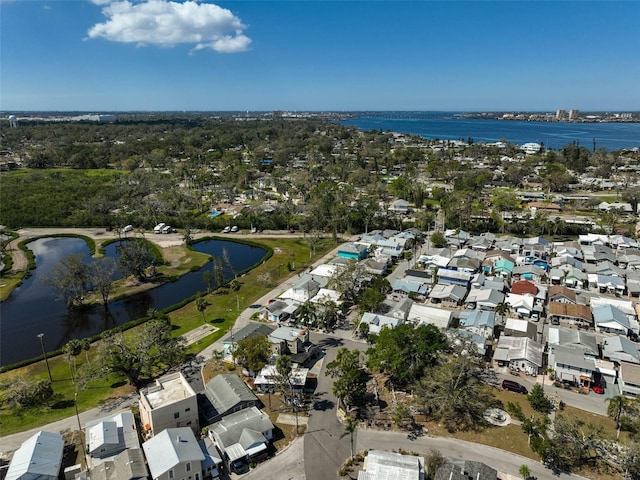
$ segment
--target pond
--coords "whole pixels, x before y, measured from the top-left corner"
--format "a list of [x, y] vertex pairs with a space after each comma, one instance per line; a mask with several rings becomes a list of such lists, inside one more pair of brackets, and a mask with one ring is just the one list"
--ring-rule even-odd
[[[99, 305], [77, 311], [69, 311], [63, 301], [57, 300], [54, 290], [42, 280], [62, 258], [73, 253], [90, 260], [88, 245], [81, 239], [64, 237], [39, 238], [27, 245], [35, 253], [37, 269], [31, 271], [31, 276], [24, 281], [22, 285], [14, 290], [10, 298], [0, 304], [0, 365], [7, 365], [42, 355], [42, 349], [37, 335], [42, 332], [46, 350], [51, 351], [61, 348], [71, 339], [90, 337], [116, 326], [144, 316], [150, 308], [162, 310], [206, 289], [202, 273], [205, 268], [211, 268], [209, 263], [196, 272], [190, 272], [174, 282], [167, 283], [148, 291], [111, 303], [107, 312]], [[265, 249], [236, 242], [220, 240], [207, 240], [193, 244], [193, 249], [210, 255], [221, 256], [225, 248], [236, 271], [241, 271], [258, 263], [266, 254]], [[105, 255], [117, 259], [117, 242], [106, 246]], [[225, 268], [225, 279], [233, 278], [232, 272]]]

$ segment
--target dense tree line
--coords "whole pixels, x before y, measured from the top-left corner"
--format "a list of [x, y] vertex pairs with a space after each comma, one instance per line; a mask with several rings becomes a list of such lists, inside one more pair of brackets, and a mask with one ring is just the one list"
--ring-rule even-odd
[[[404, 228], [403, 218], [389, 213], [387, 208], [395, 198], [404, 198], [417, 208], [411, 225], [427, 230], [441, 211], [447, 228], [463, 228], [468, 231], [490, 231], [519, 234], [580, 234], [585, 228], [543, 217], [538, 222], [506, 223], [500, 213], [522, 209], [511, 188], [520, 188], [525, 181], [542, 183], [549, 191], [562, 191], [575, 181], [575, 175], [591, 169], [605, 178], [618, 174], [619, 155], [571, 144], [558, 151], [546, 151], [505, 165], [503, 155], [518, 156], [518, 147], [508, 143], [504, 150], [473, 143], [464, 146], [428, 147], [440, 141], [406, 137], [419, 147], [399, 144], [390, 132], [373, 131], [363, 132], [323, 119], [284, 119], [266, 116], [256, 119], [239, 119], [231, 116], [191, 115], [126, 115], [113, 124], [82, 122], [22, 122], [20, 128], [2, 132], [0, 148], [10, 151], [31, 171], [2, 172], [0, 223], [13, 228], [20, 226], [119, 226], [130, 224], [149, 229], [161, 220], [176, 227], [220, 229], [231, 220], [207, 217], [211, 206], [245, 194], [251, 205], [236, 222], [242, 228], [319, 230], [332, 233], [363, 232], [379, 228]], [[491, 182], [504, 182], [509, 186], [498, 195], [481, 194]], [[453, 192], [425, 186], [427, 180], [451, 185]], [[267, 174], [271, 185], [258, 191], [251, 186]], [[630, 201], [637, 203], [640, 196], [628, 189]], [[276, 207], [265, 209], [270, 200], [278, 200]]]

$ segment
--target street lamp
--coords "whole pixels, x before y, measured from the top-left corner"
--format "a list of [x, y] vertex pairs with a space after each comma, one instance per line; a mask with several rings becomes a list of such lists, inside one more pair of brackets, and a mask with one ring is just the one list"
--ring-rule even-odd
[[49, 377], [51, 382], [53, 381], [48, 360], [45, 349], [43, 337], [44, 337], [44, 333], [41, 333], [36, 336], [40, 339], [40, 341], [41, 345], [43, 354], [46, 364]]
[[74, 402], [75, 410], [78, 426], [78, 433], [79, 435], [84, 457], [85, 458], [85, 462], [87, 462], [87, 454], [85, 446], [86, 439], [84, 438], [83, 437], [82, 432], [82, 428], [79, 415], [77, 400], [78, 396], [78, 392], [76, 390], [74, 397]]

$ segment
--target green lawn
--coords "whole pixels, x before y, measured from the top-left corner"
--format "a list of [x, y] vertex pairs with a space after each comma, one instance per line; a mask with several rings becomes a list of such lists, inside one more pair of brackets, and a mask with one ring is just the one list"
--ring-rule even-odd
[[[237, 316], [237, 303], [239, 299], [241, 310], [252, 304], [289, 276], [296, 275], [317, 259], [336, 246], [330, 239], [323, 240], [316, 247], [316, 255], [310, 259], [308, 244], [302, 239], [282, 238], [260, 239], [260, 243], [275, 250], [274, 255], [264, 263], [243, 275], [239, 279], [241, 285], [237, 299], [235, 292], [224, 290], [220, 293], [214, 293], [206, 296], [209, 305], [205, 313], [207, 321], [220, 329], [189, 348], [187, 352], [195, 354], [225, 335]], [[49, 359], [53, 380], [54, 391], [58, 398], [48, 407], [20, 411], [0, 407], [0, 437], [50, 423], [75, 414], [73, 401], [76, 388], [72, 381], [68, 365], [62, 355]], [[107, 378], [97, 377], [88, 384], [87, 388], [80, 391], [78, 395], [78, 409], [82, 411], [92, 408], [131, 391], [133, 387], [128, 386], [122, 377], [111, 376]], [[174, 335], [178, 336], [202, 324], [202, 316], [192, 302], [168, 314], [170, 321], [175, 326]], [[46, 364], [42, 361], [0, 375], [0, 401], [7, 393], [7, 386], [17, 376], [22, 376], [28, 379], [47, 379]], [[272, 286], [260, 285], [257, 281], [258, 276], [269, 272], [272, 277]], [[282, 267], [289, 261], [296, 264], [297, 270], [292, 272]], [[86, 362], [84, 352], [77, 357], [78, 369]], [[95, 343], [90, 351], [89, 361], [97, 362], [95, 355], [96, 347]], [[136, 328], [127, 331], [127, 335], [136, 335]], [[199, 260], [195, 251], [194, 262]]]

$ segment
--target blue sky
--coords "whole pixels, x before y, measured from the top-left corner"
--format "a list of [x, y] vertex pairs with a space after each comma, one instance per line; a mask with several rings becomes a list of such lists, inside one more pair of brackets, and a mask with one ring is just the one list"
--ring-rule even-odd
[[42, 1], [0, 0], [0, 109], [4, 111], [35, 110], [123, 111], [132, 110], [466, 110], [545, 110], [563, 109], [640, 111], [640, 2], [546, 1], [279, 1], [186, 2], [165, 0], [93, 1], [54, 0]]

